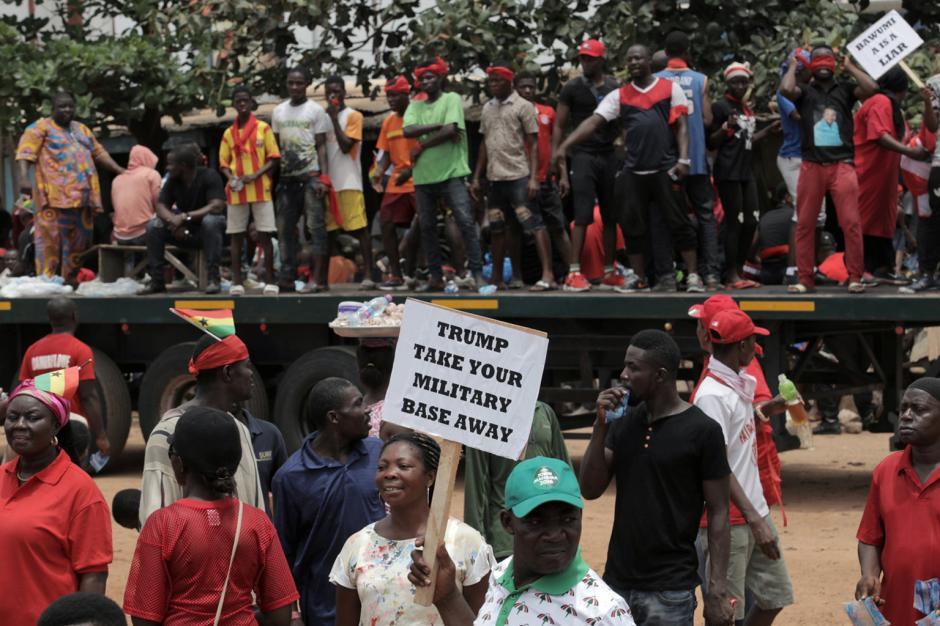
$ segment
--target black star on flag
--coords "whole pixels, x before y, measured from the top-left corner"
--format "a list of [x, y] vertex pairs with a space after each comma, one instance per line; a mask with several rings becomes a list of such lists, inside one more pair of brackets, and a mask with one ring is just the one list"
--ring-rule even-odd
[[56, 371], [49, 374], [53, 378], [58, 378], [62, 376], [62, 374], [60, 371]]
[[204, 328], [207, 328], [209, 324], [209, 320], [205, 317], [201, 317], [198, 321], [200, 325]]

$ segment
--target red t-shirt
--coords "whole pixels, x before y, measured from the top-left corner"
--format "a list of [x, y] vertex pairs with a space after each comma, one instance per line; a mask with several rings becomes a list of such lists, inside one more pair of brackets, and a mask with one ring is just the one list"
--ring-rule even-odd
[[871, 487], [856, 537], [860, 542], [880, 547], [883, 572], [881, 595], [885, 602], [881, 609], [885, 617], [893, 624], [900, 626], [910, 625], [925, 616], [913, 608], [914, 581], [940, 577], [940, 560], [936, 557], [940, 542], [940, 471], [934, 471], [925, 483], [921, 482], [911, 463], [911, 446], [889, 455], [874, 469]]
[[[86, 344], [67, 333], [51, 333], [36, 342], [29, 347], [24, 355], [19, 374], [21, 381], [39, 375], [60, 369], [81, 365], [93, 358], [92, 349]], [[93, 360], [80, 370], [79, 381], [96, 380]], [[77, 394], [74, 398], [70, 398], [71, 411], [85, 417], [85, 413]]]
[[0, 545], [4, 546], [0, 573], [0, 615], [5, 626], [34, 626], [41, 612], [57, 598], [78, 591], [78, 574], [106, 572], [112, 560], [112, 541], [110, 511], [98, 487], [88, 475], [72, 462], [65, 452], [60, 452], [58, 457], [47, 467], [20, 486], [16, 477], [17, 459], [0, 466]]
[[858, 209], [863, 234], [888, 238], [893, 237], [897, 218], [898, 184], [901, 157], [900, 153], [882, 147], [877, 143], [880, 137], [886, 134], [900, 141], [905, 138], [896, 135], [891, 100], [883, 94], [875, 94], [866, 100], [855, 115], [854, 126], [855, 164], [859, 184]]
[[[601, 280], [604, 275], [604, 267], [605, 253], [603, 241], [603, 223], [601, 218], [599, 206], [595, 205], [592, 224], [588, 225], [585, 231], [585, 237], [580, 260], [581, 272], [588, 280]], [[621, 229], [618, 224], [616, 228], [616, 250], [623, 250], [625, 245]], [[573, 221], [569, 228], [575, 227]]]
[[551, 157], [551, 146], [553, 131], [553, 127], [556, 115], [555, 111], [552, 107], [538, 103], [534, 103], [537, 112], [538, 134], [537, 144], [538, 148], [538, 178], [540, 182], [546, 182], [548, 179], [548, 174]]
[[[183, 498], [152, 514], [147, 520], [139, 537], [126, 588], [123, 608], [128, 615], [170, 625], [212, 624], [228, 568], [237, 520], [238, 500], [232, 497], [210, 502]], [[242, 527], [220, 621], [228, 626], [255, 625], [252, 592], [261, 611], [268, 612], [290, 604], [299, 598], [294, 582], [275, 529], [264, 511], [245, 504]]]

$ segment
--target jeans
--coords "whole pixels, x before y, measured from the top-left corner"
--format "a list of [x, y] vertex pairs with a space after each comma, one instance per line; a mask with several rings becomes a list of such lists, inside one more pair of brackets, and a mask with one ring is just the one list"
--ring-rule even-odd
[[463, 179], [456, 177], [436, 183], [415, 185], [417, 205], [423, 242], [426, 246], [429, 275], [439, 278], [443, 276], [442, 267], [443, 263], [437, 229], [438, 198], [442, 198], [451, 209], [464, 243], [469, 269], [474, 274], [481, 273], [482, 263], [478, 229], [474, 218], [469, 195]]
[[276, 189], [276, 221], [281, 264], [279, 275], [279, 282], [293, 285], [297, 277], [298, 258], [300, 253], [300, 246], [298, 228], [301, 216], [305, 217], [307, 230], [311, 237], [311, 245], [314, 256], [322, 256], [327, 254], [327, 238], [325, 220], [325, 204], [323, 199], [316, 196], [313, 187], [316, 177], [307, 179], [282, 179]]
[[496, 233], [505, 232], [506, 220], [511, 219], [519, 223], [525, 233], [530, 234], [537, 230], [544, 230], [545, 226], [534, 202], [530, 202], [528, 195], [528, 176], [517, 180], [497, 181], [490, 181], [487, 197], [489, 208], [488, 214], [491, 232]]
[[718, 227], [714, 213], [714, 195], [710, 176], [705, 174], [687, 176], [684, 182], [685, 192], [689, 202], [692, 206], [695, 218], [698, 237], [698, 267], [700, 275], [718, 275], [720, 271], [718, 253]]
[[185, 227], [189, 234], [178, 240], [159, 217], [152, 218], [148, 224], [146, 236], [149, 274], [153, 285], [164, 285], [164, 270], [166, 266], [164, 255], [167, 243], [186, 248], [203, 250], [206, 255], [209, 282], [219, 283], [220, 278], [219, 271], [226, 220], [224, 215], [211, 214], [202, 217], [199, 223], [191, 223]]
[[673, 590], [665, 591], [628, 590], [613, 589], [625, 599], [631, 611], [636, 626], [692, 626], [694, 613], [697, 603], [695, 597], [694, 590], [680, 591]]

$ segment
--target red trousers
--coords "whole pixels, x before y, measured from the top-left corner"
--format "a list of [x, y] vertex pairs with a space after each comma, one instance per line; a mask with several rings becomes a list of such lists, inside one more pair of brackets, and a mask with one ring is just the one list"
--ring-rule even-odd
[[855, 168], [852, 164], [843, 162], [821, 164], [808, 161], [804, 159], [801, 166], [797, 195], [797, 221], [795, 237], [797, 266], [801, 283], [812, 288], [814, 284], [814, 271], [816, 252], [816, 221], [826, 193], [830, 193], [835, 204], [838, 220], [844, 234], [845, 244], [845, 262], [850, 282], [860, 280], [863, 272], [863, 248], [861, 228], [858, 210], [858, 182]]

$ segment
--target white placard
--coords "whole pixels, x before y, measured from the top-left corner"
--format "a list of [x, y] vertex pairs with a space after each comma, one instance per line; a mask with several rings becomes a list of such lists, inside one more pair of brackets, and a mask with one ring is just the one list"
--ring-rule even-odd
[[921, 38], [896, 10], [892, 10], [848, 45], [848, 49], [857, 62], [872, 78], [877, 79], [917, 49], [924, 42]]
[[431, 434], [507, 458], [519, 459], [528, 440], [546, 356], [548, 340], [542, 332], [434, 305], [409, 298], [406, 303], [391, 377], [383, 408], [383, 420]]

